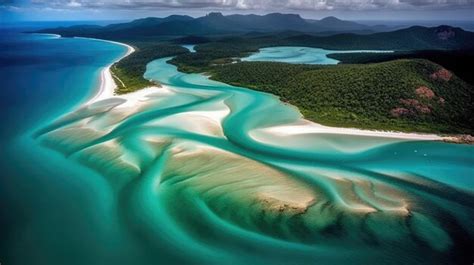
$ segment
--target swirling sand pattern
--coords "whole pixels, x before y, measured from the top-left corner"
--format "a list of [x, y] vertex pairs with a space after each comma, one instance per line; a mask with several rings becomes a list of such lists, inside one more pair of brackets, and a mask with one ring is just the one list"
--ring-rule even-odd
[[125, 107], [124, 99], [112, 98], [84, 106], [38, 132], [37, 137], [42, 143], [102, 173], [116, 193], [121, 221], [149, 251], [164, 252], [179, 258], [182, 251], [193, 249], [192, 258], [186, 257], [179, 261], [192, 264], [245, 264], [264, 261], [275, 264], [306, 264], [310, 263], [327, 264], [343, 263], [364, 264], [376, 262], [382, 264], [445, 264], [472, 261], [474, 206], [473, 183], [473, 150], [470, 146], [358, 136], [319, 134], [305, 134], [293, 136], [272, 136], [268, 134], [252, 137], [260, 129], [300, 121], [301, 115], [296, 108], [282, 103], [274, 96], [212, 81], [201, 75], [179, 73], [165, 58], [149, 63], [145, 77], [159, 81], [164, 86], [134, 105]]

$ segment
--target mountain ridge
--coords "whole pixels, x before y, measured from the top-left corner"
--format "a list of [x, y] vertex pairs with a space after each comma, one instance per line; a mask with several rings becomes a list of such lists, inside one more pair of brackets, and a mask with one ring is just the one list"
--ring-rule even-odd
[[455, 27], [444, 25], [433, 27], [413, 26], [406, 28], [390, 31], [374, 32], [363, 25], [355, 22], [341, 20], [335, 17], [327, 17], [320, 20], [307, 20], [298, 15], [292, 14], [271, 13], [264, 15], [229, 15], [225, 16], [221, 13], [215, 12], [196, 18], [188, 16], [174, 15], [162, 18], [151, 17], [134, 20], [130, 22], [99, 26], [87, 25], [39, 30], [40, 33], [53, 33], [68, 37], [80, 36], [116, 40], [141, 40], [146, 41], [161, 38], [171, 40], [188, 36], [196, 36], [210, 38], [221, 36], [230, 36], [248, 38], [265, 38], [269, 36], [273, 43], [269, 43], [270, 46], [279, 44], [284, 45], [309, 46], [330, 49], [422, 50], [436, 49], [441, 50], [466, 49], [474, 49], [474, 33]]
[[[50, 29], [60, 33], [65, 36], [77, 35], [79, 33], [93, 34], [100, 33], [107, 35], [123, 35], [127, 30], [134, 35], [146, 36], [150, 36], [158, 34], [183, 35], [199, 33], [203, 35], [258, 31], [262, 32], [297, 31], [308, 33], [329, 32], [376, 31], [376, 27], [364, 25], [359, 23], [340, 19], [333, 17], [327, 17], [320, 20], [315, 20], [305, 19], [297, 14], [270, 13], [265, 15], [257, 15], [253, 14], [245, 15], [239, 14], [227, 15], [217, 12], [212, 12], [204, 16], [195, 18], [189, 16], [175, 15], [171, 15], [163, 18], [151, 17], [136, 19], [132, 21], [104, 26], [88, 25], [80, 25], [72, 27], [62, 27]], [[90, 30], [87, 32], [81, 32], [85, 30]]]

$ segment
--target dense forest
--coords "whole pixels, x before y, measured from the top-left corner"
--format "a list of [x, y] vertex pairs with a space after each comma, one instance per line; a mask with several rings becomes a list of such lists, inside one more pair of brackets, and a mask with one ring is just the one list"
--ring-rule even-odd
[[411, 59], [413, 58], [426, 59], [441, 65], [455, 73], [459, 77], [474, 86], [474, 76], [472, 73], [472, 69], [474, 69], [474, 50], [456, 50], [452, 51], [430, 50], [425, 51], [409, 51], [389, 53], [339, 53], [329, 54], [328, 57], [338, 60], [345, 64], [357, 64], [382, 62], [400, 59]]
[[136, 47], [136, 51], [118, 62], [111, 67], [112, 75], [116, 81], [117, 86], [116, 93], [119, 94], [124, 94], [138, 90], [150, 85], [151, 85], [151, 82], [142, 77], [146, 70], [146, 65], [150, 62], [156, 59], [172, 56], [188, 52], [188, 50], [182, 46], [169, 44], [161, 44], [139, 43], [133, 42], [132, 45]]
[[297, 106], [306, 118], [326, 125], [390, 130], [447, 133], [474, 133], [474, 117], [470, 114], [474, 113], [474, 88], [440, 66], [426, 60], [398, 60], [383, 63], [356, 65], [316, 66], [265, 62], [245, 62], [212, 67], [209, 72], [215, 80], [266, 92], [280, 96], [282, 100]]

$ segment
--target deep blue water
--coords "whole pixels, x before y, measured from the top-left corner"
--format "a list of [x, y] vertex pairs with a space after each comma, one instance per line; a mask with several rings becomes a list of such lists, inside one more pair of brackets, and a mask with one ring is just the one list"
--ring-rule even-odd
[[72, 108], [85, 98], [92, 95], [97, 84], [100, 73], [100, 67], [105, 66], [123, 53], [126, 48], [100, 41], [69, 38], [62, 38], [58, 39], [51, 35], [35, 34], [24, 34], [13, 31], [5, 31], [0, 38], [0, 76], [3, 83], [1, 92], [2, 122], [11, 124], [0, 132], [14, 135], [29, 129], [43, 120], [55, 117], [67, 110]]
[[[106, 257], [120, 245], [110, 243], [119, 240], [106, 234], [114, 229], [113, 221], [108, 229], [96, 225], [108, 213], [102, 208], [100, 213], [86, 206], [92, 202], [99, 208], [104, 207], [104, 194], [94, 193], [100, 179], [96, 173], [76, 164], [59, 154], [41, 146], [33, 139], [32, 134], [42, 123], [49, 122], [65, 112], [70, 110], [94, 93], [99, 79], [100, 69], [125, 53], [125, 47], [100, 41], [68, 38], [58, 39], [50, 35], [22, 34], [19, 29], [1, 29], [0, 42], [0, 166], [0, 264], [91, 264], [89, 261], [114, 262]], [[90, 242], [92, 238], [103, 238], [102, 242]], [[107, 244], [106, 249], [96, 244]]]

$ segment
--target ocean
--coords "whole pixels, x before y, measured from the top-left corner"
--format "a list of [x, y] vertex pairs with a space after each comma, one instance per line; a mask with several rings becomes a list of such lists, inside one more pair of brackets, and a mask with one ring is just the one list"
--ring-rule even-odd
[[98, 85], [101, 68], [110, 63], [127, 51], [124, 47], [104, 42], [80, 39], [58, 39], [53, 35], [25, 34], [21, 33], [22, 29], [2, 29], [0, 40], [0, 55], [1, 101], [0, 160], [0, 225], [0, 263], [5, 264], [102, 264], [124, 259], [113, 258], [112, 253], [130, 249], [117, 243], [118, 239], [111, 235], [116, 222], [110, 219], [107, 225], [105, 220], [110, 213], [110, 205], [107, 205], [107, 197], [100, 188], [102, 178], [96, 173], [69, 160], [64, 156], [40, 145], [33, 137], [35, 131], [72, 109], [95, 93]]

